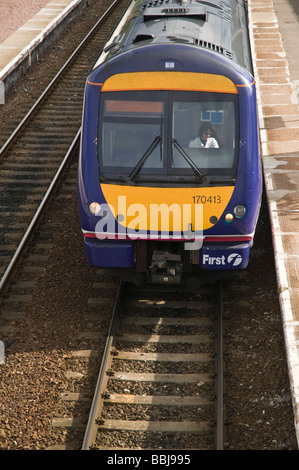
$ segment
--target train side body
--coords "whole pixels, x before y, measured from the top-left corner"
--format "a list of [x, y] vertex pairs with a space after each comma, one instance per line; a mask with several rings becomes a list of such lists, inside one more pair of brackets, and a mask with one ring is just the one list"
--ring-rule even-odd
[[[85, 93], [78, 179], [78, 196], [81, 224], [88, 260], [91, 265], [111, 270], [125, 278], [157, 283], [164, 282], [177, 284], [210, 274], [221, 277], [227, 273], [247, 266], [259, 213], [262, 189], [262, 180], [258, 133], [255, 82], [252, 74], [245, 8], [241, 0], [203, 2], [191, 0], [187, 3], [167, 2], [133, 2], [88, 77]], [[198, 132], [203, 125], [213, 136], [208, 135], [205, 148]]]

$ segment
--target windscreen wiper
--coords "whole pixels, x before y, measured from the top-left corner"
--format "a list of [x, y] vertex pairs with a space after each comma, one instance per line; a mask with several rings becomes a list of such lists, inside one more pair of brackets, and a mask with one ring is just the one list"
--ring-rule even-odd
[[157, 136], [153, 141], [150, 146], [146, 151], [137, 164], [130, 174], [128, 178], [129, 180], [133, 181], [135, 177], [139, 172], [147, 160], [158, 144], [161, 140], [161, 136]]
[[207, 180], [205, 176], [203, 174], [198, 168], [189, 156], [175, 139], [172, 138], [172, 142], [175, 147], [185, 159], [191, 167], [196, 175], [202, 180], [202, 182], [206, 181]]

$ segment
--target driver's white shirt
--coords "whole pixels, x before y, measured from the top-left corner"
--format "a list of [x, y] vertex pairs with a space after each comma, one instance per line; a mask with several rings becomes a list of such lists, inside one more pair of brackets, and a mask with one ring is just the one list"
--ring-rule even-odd
[[207, 148], [219, 148], [219, 146], [215, 138], [212, 137], [208, 138], [205, 145], [203, 143], [199, 137], [198, 137], [189, 142], [189, 148], [198, 148], [202, 147]]

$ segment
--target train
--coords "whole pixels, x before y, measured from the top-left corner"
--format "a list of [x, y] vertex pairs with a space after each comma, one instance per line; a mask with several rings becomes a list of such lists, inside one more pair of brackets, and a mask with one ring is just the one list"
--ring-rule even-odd
[[256, 90], [251, 53], [247, 6], [245, 0], [133, 0], [89, 72], [84, 92], [78, 176], [78, 207], [87, 260], [90, 265], [137, 284], [167, 284], [196, 286], [206, 279], [220, 279], [247, 267], [260, 210], [262, 194], [262, 180]]

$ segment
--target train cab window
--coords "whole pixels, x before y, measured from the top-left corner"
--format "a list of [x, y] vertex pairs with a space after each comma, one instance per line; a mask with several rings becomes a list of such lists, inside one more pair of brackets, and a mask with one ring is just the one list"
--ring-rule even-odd
[[122, 181], [129, 184], [165, 181], [171, 184], [198, 184], [198, 175], [203, 174], [206, 180], [215, 176], [234, 180], [237, 163], [238, 122], [237, 109], [237, 96], [220, 93], [172, 91], [118, 91], [102, 93], [101, 98], [99, 119], [98, 148], [101, 181]]
[[225, 171], [227, 173], [235, 167], [236, 144], [236, 120], [235, 105], [233, 101], [218, 101], [178, 102], [173, 102], [173, 112], [172, 133], [175, 144], [173, 147], [172, 168], [182, 170], [190, 167], [186, 158], [184, 158], [184, 153], [193, 161], [196, 166], [208, 174]]
[[107, 171], [119, 169], [125, 172], [130, 172], [130, 169], [135, 168], [143, 157], [142, 171], [156, 171], [162, 168], [163, 164], [162, 154], [161, 131], [164, 112], [164, 102], [157, 100], [150, 100], [150, 98], [134, 96], [129, 100], [130, 96], [125, 95], [126, 99], [121, 95], [120, 97], [114, 96], [110, 99], [105, 99], [102, 110], [101, 119], [102, 119], [101, 146], [100, 150], [102, 167]]

